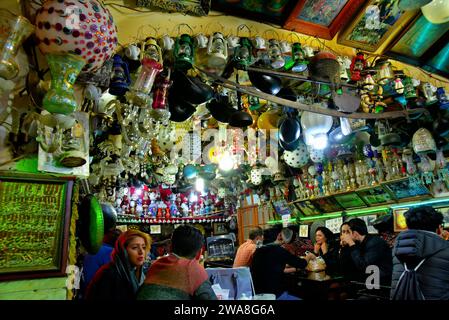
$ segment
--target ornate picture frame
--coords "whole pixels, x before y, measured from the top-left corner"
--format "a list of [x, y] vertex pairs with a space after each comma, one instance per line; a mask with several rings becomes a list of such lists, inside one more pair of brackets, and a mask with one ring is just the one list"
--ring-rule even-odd
[[58, 178], [44, 175], [18, 174], [13, 175], [8, 172], [0, 172], [0, 280], [28, 279], [50, 277], [65, 276], [67, 264], [72, 193], [74, 182], [73, 178], [64, 177]]
[[397, 33], [406, 28], [420, 10], [401, 11], [398, 6], [399, 0], [370, 0], [363, 8], [356, 17], [338, 36], [337, 43], [372, 52], [376, 51], [379, 47], [385, 44], [392, 34]]
[[283, 27], [285, 29], [310, 35], [325, 39], [331, 40], [342, 27], [351, 20], [365, 2], [364, 0], [322, 0], [318, 1], [314, 0], [299, 0], [294, 9], [287, 19]]

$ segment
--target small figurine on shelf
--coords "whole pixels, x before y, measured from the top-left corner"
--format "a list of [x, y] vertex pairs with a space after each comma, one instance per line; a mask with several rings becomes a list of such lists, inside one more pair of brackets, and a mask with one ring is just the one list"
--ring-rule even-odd
[[156, 217], [157, 213], [157, 206], [156, 201], [157, 197], [155, 192], [152, 192], [149, 194], [150, 202], [148, 209], [148, 213], [152, 218]]
[[354, 81], [360, 81], [361, 79], [361, 72], [366, 66], [366, 61], [364, 57], [364, 53], [358, 52], [355, 57], [353, 57], [350, 67], [351, 75], [351, 80]]
[[143, 213], [145, 217], [148, 215], [148, 211], [150, 203], [150, 199], [148, 193], [149, 192], [145, 190], [143, 195], [142, 202]]
[[128, 196], [129, 195], [124, 195], [122, 201], [120, 205], [121, 208], [123, 213], [125, 214], [129, 214], [129, 206], [130, 202]]
[[165, 218], [168, 219], [172, 218], [170, 210], [170, 203], [171, 202], [167, 201], [165, 203], [164, 201], [165, 209]]

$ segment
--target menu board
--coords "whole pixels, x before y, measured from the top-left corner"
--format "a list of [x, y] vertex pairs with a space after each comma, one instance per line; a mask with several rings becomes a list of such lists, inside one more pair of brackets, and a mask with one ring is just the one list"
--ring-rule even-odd
[[345, 209], [350, 209], [368, 207], [365, 203], [357, 193], [353, 192], [354, 193], [343, 194], [334, 196], [335, 200]]
[[301, 211], [304, 216], [312, 216], [321, 214], [321, 212], [313, 205], [311, 201], [307, 200], [299, 202], [297, 202], [295, 204], [297, 208]]
[[366, 203], [371, 206], [372, 206], [385, 203], [389, 203], [393, 202], [393, 199], [391, 195], [381, 186], [377, 186], [375, 187], [366, 189], [358, 190], [357, 193], [364, 201]]
[[390, 182], [386, 182], [384, 185], [387, 190], [397, 199], [410, 198], [420, 196], [430, 195], [430, 192], [420, 180], [414, 179], [412, 180], [407, 178], [407, 179], [396, 181]]
[[299, 237], [306, 238], [308, 237], [309, 230], [309, 226], [307, 225], [300, 225], [299, 228]]
[[[60, 274], [65, 274], [65, 263], [67, 251], [67, 245], [63, 245], [64, 241], [68, 244], [68, 223], [70, 215], [71, 191], [73, 181], [51, 180], [46, 179], [42, 180], [19, 179], [10, 177], [0, 177], [0, 276], [7, 278], [14, 278], [33, 277], [33, 272], [56, 272]], [[26, 275], [17, 275], [17, 273], [26, 273]]]
[[333, 197], [322, 197], [324, 198], [320, 198], [312, 200], [312, 202], [315, 206], [318, 209], [322, 212], [327, 213], [339, 211], [343, 210], [343, 208], [337, 202]]

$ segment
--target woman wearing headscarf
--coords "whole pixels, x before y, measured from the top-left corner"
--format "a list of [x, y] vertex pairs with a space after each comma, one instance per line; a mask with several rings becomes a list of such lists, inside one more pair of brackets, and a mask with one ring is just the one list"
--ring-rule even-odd
[[142, 271], [142, 265], [144, 264], [147, 254], [150, 249], [151, 241], [149, 235], [137, 230], [128, 230], [120, 236], [116, 242], [115, 247], [112, 253], [112, 261], [103, 267], [96, 273], [87, 290], [86, 299], [89, 300], [135, 300], [137, 291], [145, 279], [145, 275]]

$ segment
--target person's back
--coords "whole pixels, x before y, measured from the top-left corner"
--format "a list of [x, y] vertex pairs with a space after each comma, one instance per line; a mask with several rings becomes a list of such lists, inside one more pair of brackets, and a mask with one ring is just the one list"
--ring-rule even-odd
[[143, 285], [139, 290], [137, 297], [140, 300], [216, 300], [217, 298], [211, 287], [207, 273], [199, 263], [198, 260], [204, 240], [201, 234], [197, 229], [187, 225], [183, 225], [175, 229], [172, 236], [172, 253], [157, 260], [151, 265]]
[[[400, 300], [409, 299], [399, 294], [407, 295], [407, 291], [402, 293], [397, 292], [395, 297], [395, 291], [398, 287], [399, 280], [404, 272], [406, 264], [408, 270], [413, 270], [422, 262], [416, 271], [416, 278], [424, 299], [429, 300], [449, 300], [449, 243], [443, 239], [435, 232], [429, 230], [437, 230], [441, 227], [442, 219], [442, 215], [429, 207], [410, 209], [406, 214], [406, 219], [407, 223], [411, 229], [401, 232], [396, 239], [395, 245], [393, 249], [393, 269], [391, 297]], [[429, 229], [427, 230], [418, 230], [420, 229]]]
[[256, 249], [251, 267], [251, 272], [256, 293], [272, 293], [279, 297], [285, 290], [283, 284], [284, 270], [287, 264], [296, 268], [305, 268], [307, 265], [307, 260], [297, 257], [293, 255], [281, 246], [282, 242], [288, 242], [291, 240], [281, 237], [282, 240], [278, 240], [274, 243], [268, 244]]
[[260, 227], [256, 229], [251, 231], [249, 235], [249, 239], [238, 248], [235, 258], [233, 266], [234, 268], [239, 267], [251, 266], [253, 256], [256, 249], [257, 245], [263, 241], [263, 231]]

